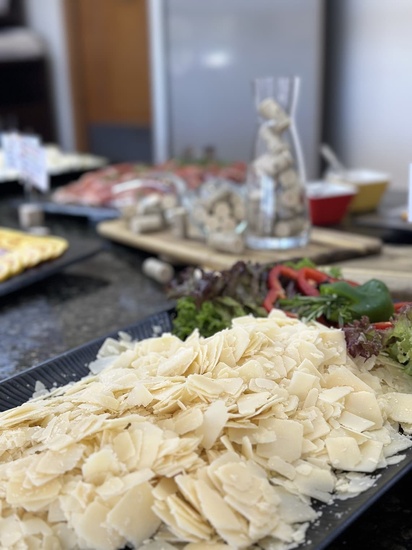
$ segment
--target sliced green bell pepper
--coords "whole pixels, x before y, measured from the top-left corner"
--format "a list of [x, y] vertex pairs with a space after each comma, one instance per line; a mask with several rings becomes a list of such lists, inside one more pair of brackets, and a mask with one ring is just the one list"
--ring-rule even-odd
[[[333, 295], [338, 297], [343, 298], [347, 301], [347, 311], [352, 315], [353, 319], [359, 319], [363, 316], [367, 316], [371, 322], [386, 321], [394, 314], [394, 305], [388, 288], [384, 282], [376, 279], [372, 279], [361, 285], [357, 286], [353, 286], [344, 281], [337, 281], [332, 283], [322, 284], [320, 287], [320, 295], [329, 296]], [[336, 311], [331, 318], [332, 321], [338, 321], [340, 311]]]

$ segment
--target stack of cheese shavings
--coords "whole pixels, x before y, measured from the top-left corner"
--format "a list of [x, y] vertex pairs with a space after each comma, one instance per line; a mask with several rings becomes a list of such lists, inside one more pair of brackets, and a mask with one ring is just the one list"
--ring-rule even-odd
[[91, 368], [93, 374], [78, 382], [0, 414], [0, 490], [1, 496], [0, 547], [10, 549], [91, 549], [152, 548], [161, 540], [161, 546], [200, 550], [211, 544], [221, 547], [246, 548], [254, 545], [273, 550], [292, 548], [304, 541], [308, 524], [319, 516], [313, 506], [314, 500], [330, 504], [335, 498], [353, 496], [375, 483], [373, 472], [403, 459], [398, 453], [411, 446], [412, 418], [412, 379], [399, 370], [374, 364], [371, 360], [356, 365], [347, 355], [343, 332], [315, 323], [309, 325], [275, 310], [266, 318], [241, 317], [234, 320], [232, 327], [205, 339], [195, 332], [184, 342], [169, 334], [136, 342], [126, 338], [106, 340]]

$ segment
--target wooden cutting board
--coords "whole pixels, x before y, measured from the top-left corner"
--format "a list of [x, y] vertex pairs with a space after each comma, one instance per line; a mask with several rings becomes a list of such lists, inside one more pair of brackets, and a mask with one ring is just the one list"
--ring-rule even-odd
[[286, 250], [263, 251], [247, 250], [242, 255], [236, 255], [215, 251], [202, 242], [194, 240], [183, 239], [179, 240], [168, 230], [144, 234], [135, 234], [129, 230], [123, 218], [101, 222], [97, 226], [97, 230], [100, 235], [116, 242], [134, 247], [152, 254], [167, 258], [170, 262], [178, 264], [196, 265], [205, 268], [221, 270], [231, 267], [238, 260], [265, 263], [271, 263], [281, 261], [293, 261], [306, 257], [318, 264], [341, 261], [352, 258], [378, 254], [382, 251], [382, 241], [376, 238], [323, 228], [313, 227], [309, 244], [305, 247]]

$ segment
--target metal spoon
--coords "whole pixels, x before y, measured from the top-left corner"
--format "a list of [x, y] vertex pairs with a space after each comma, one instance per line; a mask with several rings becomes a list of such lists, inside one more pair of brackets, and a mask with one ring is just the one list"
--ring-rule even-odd
[[334, 172], [344, 174], [347, 170], [346, 168], [333, 151], [329, 146], [325, 144], [321, 144], [320, 149], [321, 154], [325, 159]]

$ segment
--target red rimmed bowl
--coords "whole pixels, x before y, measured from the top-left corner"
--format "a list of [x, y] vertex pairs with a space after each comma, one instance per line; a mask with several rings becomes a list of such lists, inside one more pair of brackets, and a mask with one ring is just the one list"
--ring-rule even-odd
[[351, 203], [357, 193], [356, 187], [346, 184], [342, 184], [325, 181], [314, 181], [307, 183], [307, 194], [311, 220], [313, 225], [322, 226], [327, 226], [336, 225], [342, 222], [348, 211]]

